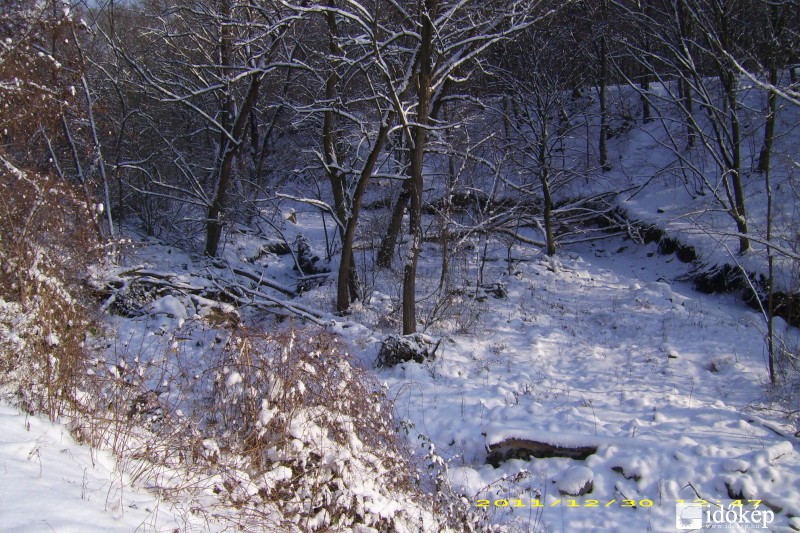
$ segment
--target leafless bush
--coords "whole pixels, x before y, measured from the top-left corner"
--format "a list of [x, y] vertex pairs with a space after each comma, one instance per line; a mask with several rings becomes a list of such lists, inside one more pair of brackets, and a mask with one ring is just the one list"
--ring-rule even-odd
[[73, 187], [61, 180], [21, 170], [0, 155], [0, 262], [3, 266], [0, 275], [0, 379], [10, 388], [26, 411], [46, 411], [51, 418], [59, 415], [68, 404], [74, 404], [75, 387], [82, 374], [84, 333], [88, 324], [87, 313], [78, 296], [81, 278], [98, 255], [101, 246], [91, 230], [94, 213]]

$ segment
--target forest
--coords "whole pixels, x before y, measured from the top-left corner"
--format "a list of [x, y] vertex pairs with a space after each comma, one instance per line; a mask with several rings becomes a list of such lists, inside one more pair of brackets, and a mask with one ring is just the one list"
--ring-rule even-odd
[[[104, 506], [91, 527], [130, 530], [359, 531], [673, 531], [677, 502], [759, 502], [775, 531], [800, 531], [800, 75], [800, 4], [791, 0], [5, 0], [0, 15], [0, 425], [22, 442], [40, 442], [15, 426], [17, 412], [37, 417], [36, 428], [65, 427], [75, 456], [86, 453], [96, 479], [83, 477], [82, 501], [96, 480]], [[0, 524], [26, 529], [31, 512], [0, 509]], [[129, 510], [137, 490], [148, 503]]]

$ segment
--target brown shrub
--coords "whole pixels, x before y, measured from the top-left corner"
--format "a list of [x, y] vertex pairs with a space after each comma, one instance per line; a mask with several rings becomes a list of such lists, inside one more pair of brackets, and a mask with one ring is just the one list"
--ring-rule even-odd
[[0, 7], [0, 105], [0, 136], [7, 151], [23, 157], [30, 148], [29, 142], [32, 136], [37, 134], [40, 128], [51, 130], [58, 126], [62, 110], [74, 106], [77, 81], [75, 62], [77, 55], [72, 37], [72, 29], [77, 23], [64, 11], [64, 7], [50, 2], [37, 2], [33, 0], [7, 0]]
[[92, 262], [97, 260], [100, 247], [91, 230], [93, 214], [75, 189], [62, 181], [19, 169], [0, 155], [0, 262], [3, 266], [0, 272], [0, 380], [10, 387], [23, 407], [30, 411], [44, 410], [52, 417], [58, 416], [69, 403], [73, 403], [76, 386], [82, 374], [84, 333], [88, 324], [86, 311], [78, 296], [83, 278]]

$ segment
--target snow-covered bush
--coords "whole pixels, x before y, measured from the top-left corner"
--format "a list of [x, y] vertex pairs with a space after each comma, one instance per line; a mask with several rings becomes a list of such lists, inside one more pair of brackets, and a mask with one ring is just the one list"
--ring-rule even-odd
[[74, 392], [84, 358], [83, 339], [87, 323], [85, 310], [76, 296], [80, 280], [99, 248], [91, 228], [93, 223], [93, 212], [69, 184], [46, 176], [21, 170], [0, 155], [0, 265], [0, 380], [25, 408], [32, 411], [44, 410], [53, 418], [74, 398]]
[[[106, 435], [130, 434], [126, 442], [117, 441], [119, 456], [140, 459], [138, 479], [165, 494], [184, 499], [188, 491], [203, 495], [202, 512], [250, 531], [469, 531], [472, 527], [467, 505], [439, 484], [433, 470], [423, 471], [397, 431], [393, 406], [370, 372], [353, 366], [336, 338], [317, 329], [270, 333], [240, 328], [194, 357], [170, 356], [158, 363], [147, 363], [143, 354], [119, 354], [131, 363], [117, 364], [111, 371], [118, 378], [109, 382], [108, 398], [97, 403], [116, 406], [116, 429]], [[174, 337], [188, 338], [189, 333], [181, 330]], [[140, 421], [149, 429], [131, 428]]]
[[435, 525], [424, 495], [415, 485], [415, 476], [395, 436], [391, 405], [367, 373], [351, 366], [334, 337], [292, 333], [283, 336], [259, 335], [237, 336], [226, 350], [225, 364], [216, 375], [216, 397], [213, 404], [220, 412], [217, 418], [227, 430], [238, 429], [243, 451], [252, 461], [254, 475], [251, 479], [265, 499], [279, 504], [283, 513], [304, 530], [353, 527], [358, 524], [386, 531], [416, 530], [424, 524]]
[[409, 361], [414, 361], [421, 364], [434, 358], [435, 352], [438, 344], [431, 349], [427, 341], [426, 337], [420, 334], [406, 335], [408, 336], [394, 335], [390, 335], [384, 340], [375, 363], [376, 367], [389, 367]]

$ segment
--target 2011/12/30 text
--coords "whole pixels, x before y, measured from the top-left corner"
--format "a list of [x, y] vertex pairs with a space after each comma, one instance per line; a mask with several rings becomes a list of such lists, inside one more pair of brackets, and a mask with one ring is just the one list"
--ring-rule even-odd
[[[485, 499], [480, 499], [476, 501], [476, 507], [488, 508], [492, 507], [499, 508], [520, 508], [563, 507], [573, 508], [586, 507], [590, 508], [619, 506], [628, 508], [643, 507], [652, 507], [655, 503], [650, 499], [633, 500], [628, 499], [603, 501], [592, 499], [583, 500], [569, 499], [558, 499], [548, 504], [542, 502], [538, 499], [497, 499], [493, 500]], [[761, 500], [734, 500], [728, 505], [736, 507], [751, 505], [757, 508], [761, 504]], [[678, 500], [674, 503], [691, 503], [703, 506], [720, 504], [712, 501], [700, 499], [693, 500]]]

